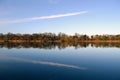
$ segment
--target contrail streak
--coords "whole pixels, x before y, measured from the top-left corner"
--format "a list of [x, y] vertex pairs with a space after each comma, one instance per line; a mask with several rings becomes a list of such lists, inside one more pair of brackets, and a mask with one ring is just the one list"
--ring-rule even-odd
[[70, 16], [74, 16], [87, 13], [87, 11], [79, 11], [81, 12], [76, 12], [63, 14], [52, 15], [48, 16], [41, 16], [37, 17], [27, 18], [20, 19], [12, 20], [0, 21], [0, 24], [6, 24], [13, 23], [17, 23], [28, 22], [41, 20], [46, 19], [50, 19], [61, 18]]

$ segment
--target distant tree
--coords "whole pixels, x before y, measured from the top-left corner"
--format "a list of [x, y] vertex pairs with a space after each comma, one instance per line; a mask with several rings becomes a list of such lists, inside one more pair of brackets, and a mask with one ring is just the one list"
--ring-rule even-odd
[[21, 34], [17, 33], [17, 34], [10, 33], [4, 34], [0, 33], [0, 40], [3, 40], [8, 42], [9, 41], [14, 40], [18, 41], [16, 40], [24, 40], [28, 42], [32, 40], [33, 41], [48, 42], [63, 42], [71, 44], [73, 43], [76, 45], [74, 46], [78, 46], [75, 44], [79, 42], [96, 41], [110, 41], [115, 40], [120, 41], [120, 34], [116, 35], [92, 35], [89, 37], [88, 35], [84, 34], [85, 35], [81, 35], [77, 33], [76, 33], [73, 35], [68, 35], [64, 33], [61, 33], [61, 32], [56, 35], [55, 33], [50, 33], [50, 32], [48, 33], [42, 33], [36, 34], [38, 33], [30, 34]]
[[0, 35], [0, 40], [3, 40], [4, 36], [1, 32]]

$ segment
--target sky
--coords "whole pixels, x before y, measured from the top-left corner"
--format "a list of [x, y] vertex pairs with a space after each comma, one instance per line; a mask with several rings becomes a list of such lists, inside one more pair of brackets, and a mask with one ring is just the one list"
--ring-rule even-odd
[[16, 33], [31, 33], [29, 34], [36, 33], [41, 33], [48, 32], [57, 33], [62, 32], [68, 34], [73, 34], [75, 33], [92, 35], [90, 34], [120, 34], [120, 0], [0, 0], [0, 33], [9, 33], [7, 32]]

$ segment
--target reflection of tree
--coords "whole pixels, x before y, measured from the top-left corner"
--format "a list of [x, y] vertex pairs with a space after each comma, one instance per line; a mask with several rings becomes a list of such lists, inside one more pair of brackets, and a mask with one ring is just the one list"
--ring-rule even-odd
[[76, 43], [72, 42], [74, 43], [66, 42], [48, 42], [44, 43], [44, 42], [39, 43], [35, 42], [37, 43], [33, 42], [27, 42], [19, 43], [15, 42], [17, 43], [13, 42], [15, 43], [5, 42], [4, 43], [0, 43], [0, 48], [5, 47], [9, 49], [14, 48], [28, 48], [32, 47], [33, 48], [48, 49], [55, 49], [56, 48], [63, 49], [67, 47], [75, 47], [75, 49], [81, 48], [85, 48], [90, 46], [93, 47], [103, 47], [101, 48], [108, 47], [115, 47], [120, 48], [120, 43], [106, 42], [82, 42]]

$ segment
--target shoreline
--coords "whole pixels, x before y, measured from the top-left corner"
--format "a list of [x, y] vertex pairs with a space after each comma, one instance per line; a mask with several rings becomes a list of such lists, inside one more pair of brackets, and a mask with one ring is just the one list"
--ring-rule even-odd
[[[35, 43], [33, 42], [38, 43], [45, 43], [43, 42], [49, 43], [53, 43], [51, 42], [55, 43], [59, 43], [70, 42], [68, 41], [65, 41], [63, 42], [59, 40], [60, 41], [55, 40], [57, 41], [46, 41], [42, 40], [44, 41], [40, 40], [10, 40], [4, 41], [6, 40], [0, 40], [0, 43], [10, 42], [15, 43], [22, 43], [26, 42]], [[83, 42], [88, 43], [99, 43], [103, 42], [114, 43], [120, 43], [120, 40], [86, 40], [82, 41], [75, 41], [77, 44], [78, 43], [83, 43], [81, 42], [85, 43]], [[69, 41], [72, 42], [70, 43], [75, 42], [73, 41]]]

